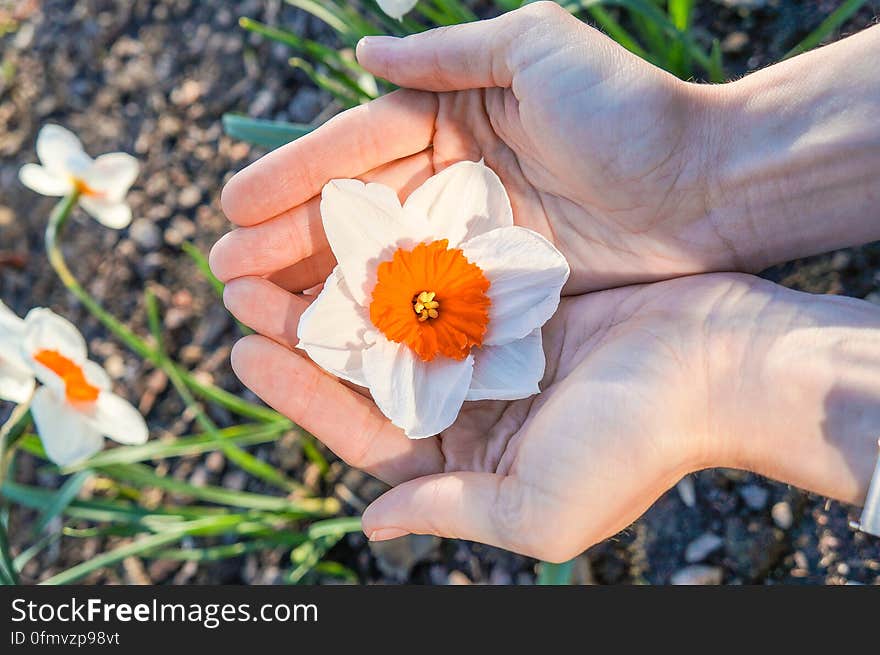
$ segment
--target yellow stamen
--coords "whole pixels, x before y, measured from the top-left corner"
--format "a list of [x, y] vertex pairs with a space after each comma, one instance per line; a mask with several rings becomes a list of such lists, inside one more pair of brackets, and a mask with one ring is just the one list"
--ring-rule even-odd
[[413, 310], [418, 316], [418, 321], [423, 322], [430, 318], [435, 320], [439, 315], [438, 311], [440, 304], [435, 299], [436, 295], [435, 292], [422, 291], [413, 298]]

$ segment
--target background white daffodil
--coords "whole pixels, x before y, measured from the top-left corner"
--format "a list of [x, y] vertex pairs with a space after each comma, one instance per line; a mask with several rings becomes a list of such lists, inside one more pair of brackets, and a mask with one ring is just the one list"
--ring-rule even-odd
[[415, 7], [419, 0], [377, 0], [377, 3], [382, 10], [389, 16], [398, 20], [402, 19], [403, 16]]
[[488, 399], [511, 400], [537, 394], [545, 365], [540, 328], [557, 309], [561, 289], [569, 275], [569, 266], [559, 251], [541, 235], [514, 225], [510, 201], [497, 175], [482, 163], [462, 161], [430, 178], [401, 205], [395, 192], [384, 185], [353, 180], [333, 180], [323, 189], [321, 211], [326, 235], [338, 263], [322, 291], [301, 318], [298, 331], [299, 344], [317, 364], [334, 375], [368, 388], [382, 412], [413, 439], [435, 435], [454, 423], [463, 402]]
[[25, 327], [25, 322], [9, 309], [4, 303], [0, 300], [0, 400], [6, 400], [16, 403], [24, 403], [30, 400], [35, 388], [35, 378], [33, 372], [21, 355], [21, 344]]
[[115, 229], [125, 228], [132, 220], [131, 209], [125, 201], [126, 194], [138, 175], [139, 164], [133, 156], [120, 152], [105, 154], [93, 159], [84, 151], [80, 141], [72, 132], [58, 125], [48, 124], [41, 129], [37, 137], [36, 150], [41, 164], [25, 164], [19, 171], [20, 182], [37, 193], [49, 196], [64, 196], [78, 191], [80, 205], [104, 226]]
[[61, 467], [80, 461], [101, 450], [104, 435], [122, 444], [142, 444], [148, 439], [148, 431], [144, 419], [132, 405], [110, 391], [110, 380], [103, 368], [87, 359], [86, 343], [79, 331], [70, 322], [47, 309], [39, 308], [30, 311], [25, 319], [21, 342], [22, 354], [43, 386], [36, 391], [31, 404], [31, 412], [48, 457]]

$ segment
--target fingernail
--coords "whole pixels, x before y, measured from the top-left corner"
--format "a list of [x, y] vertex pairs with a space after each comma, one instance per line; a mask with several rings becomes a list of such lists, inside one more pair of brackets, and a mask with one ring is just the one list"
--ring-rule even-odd
[[369, 540], [375, 542], [388, 540], [398, 538], [409, 534], [408, 531], [397, 528], [383, 528], [372, 531], [369, 536]]
[[365, 36], [360, 39], [356, 47], [356, 55], [362, 53], [365, 48], [370, 48], [381, 47], [384, 45], [389, 45], [400, 40], [398, 37], [383, 35], [378, 35], [374, 36]]

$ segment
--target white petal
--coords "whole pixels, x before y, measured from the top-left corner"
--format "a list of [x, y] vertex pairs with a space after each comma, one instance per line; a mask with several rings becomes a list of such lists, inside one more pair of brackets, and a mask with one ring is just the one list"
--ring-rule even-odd
[[108, 391], [102, 391], [94, 403], [77, 406], [78, 409], [94, 429], [120, 443], [128, 445], [145, 443], [148, 438], [148, 429], [143, 417], [134, 406], [122, 398]]
[[403, 211], [395, 192], [388, 187], [377, 183], [365, 184], [357, 180], [343, 179], [330, 181], [323, 189], [321, 205], [322, 221], [330, 246], [340, 265], [348, 288], [356, 302], [365, 306], [375, 284], [377, 267], [380, 262], [391, 258], [396, 248], [400, 246], [412, 247], [419, 241], [416, 226], [406, 224]]
[[382, 10], [389, 16], [399, 20], [417, 4], [418, 0], [377, 0], [377, 3]]
[[131, 223], [132, 215], [129, 205], [124, 202], [109, 200], [85, 195], [80, 198], [79, 202], [82, 207], [100, 223], [106, 227], [113, 229], [122, 229], [126, 227]]
[[47, 387], [42, 387], [36, 393], [31, 405], [32, 415], [45, 450], [50, 460], [60, 466], [65, 466], [81, 461], [101, 450], [103, 443], [102, 435], [72, 407], [54, 393]]
[[139, 169], [139, 164], [137, 159], [126, 153], [119, 152], [102, 155], [96, 158], [84, 176], [84, 180], [89, 187], [103, 194], [102, 199], [115, 203], [122, 202], [137, 177]]
[[112, 386], [111, 380], [104, 368], [95, 362], [88, 360], [82, 366], [83, 372], [87, 382], [92, 385], [102, 390], [110, 390]]
[[454, 247], [476, 236], [497, 228], [513, 226], [513, 214], [508, 196], [497, 174], [481, 162], [461, 161], [432, 176], [409, 196], [404, 205], [405, 210], [410, 216], [427, 217], [433, 238], [449, 240], [450, 247]]
[[480, 267], [491, 284], [487, 294], [491, 301], [488, 330], [483, 342], [486, 345], [501, 345], [524, 337], [543, 324], [553, 315], [559, 303], [561, 290], [569, 275], [569, 267], [564, 257], [552, 244], [539, 234], [524, 228], [516, 226], [497, 229], [474, 238], [461, 246], [466, 258]]
[[302, 315], [298, 327], [297, 336], [299, 340], [298, 347], [304, 350], [314, 362], [333, 375], [362, 386], [367, 386], [362, 369], [362, 352], [365, 346], [364, 334], [372, 328], [365, 309], [356, 303], [347, 288], [342, 276], [341, 268], [337, 266], [329, 276], [321, 292]]
[[456, 419], [469, 388], [474, 364], [473, 355], [459, 361], [440, 356], [429, 362], [422, 361], [408, 346], [391, 342], [379, 334], [376, 343], [364, 352], [364, 372], [374, 400], [382, 412], [397, 426], [403, 429], [409, 438], [421, 438], [433, 436], [448, 428]]
[[19, 179], [23, 185], [38, 193], [48, 196], [62, 196], [67, 194], [72, 191], [73, 187], [72, 181], [70, 177], [59, 173], [54, 173], [42, 166], [37, 164], [30, 163], [24, 165], [19, 171]]
[[13, 343], [0, 334], [0, 399], [18, 403], [24, 403], [30, 399], [35, 387], [35, 379], [33, 371], [22, 361], [18, 351], [18, 344]]
[[54, 174], [82, 175], [91, 164], [92, 160], [85, 152], [80, 141], [72, 132], [58, 125], [47, 124], [39, 132], [36, 145], [37, 155], [44, 167]]
[[5, 334], [10, 335], [21, 336], [24, 331], [24, 320], [19, 317], [0, 300], [0, 336]]
[[64, 390], [64, 383], [56, 374], [33, 359], [36, 354], [43, 350], [55, 351], [81, 367], [87, 360], [87, 352], [85, 340], [73, 324], [46, 308], [35, 308], [29, 312], [25, 319], [25, 328], [22, 340], [22, 354], [35, 373], [38, 379], [44, 384], [51, 387], [58, 395], [63, 396]]
[[498, 346], [487, 346], [473, 351], [475, 361], [473, 376], [466, 401], [487, 400], [512, 400], [524, 398], [539, 393], [539, 383], [543, 376], [545, 368], [545, 359], [540, 328], [535, 330], [525, 338]]

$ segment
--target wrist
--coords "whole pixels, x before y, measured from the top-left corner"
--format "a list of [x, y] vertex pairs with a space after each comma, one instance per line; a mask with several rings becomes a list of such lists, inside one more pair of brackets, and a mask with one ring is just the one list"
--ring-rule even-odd
[[[714, 459], [716, 465], [746, 469], [824, 495], [855, 504], [863, 503], [877, 457], [877, 440], [880, 435], [880, 308], [855, 299], [803, 294], [761, 282], [767, 289], [763, 307], [727, 343], [731, 363], [730, 379], [720, 385], [715, 397], [725, 399], [717, 405], [723, 429], [719, 429]], [[752, 300], [758, 306], [762, 301], [757, 297]]]
[[880, 29], [874, 28], [838, 43], [782, 63], [728, 84], [697, 87], [694, 92], [700, 99], [701, 138], [705, 139], [707, 181], [704, 193], [705, 228], [714, 232], [736, 270], [757, 271], [779, 262], [880, 239], [876, 180], [880, 175], [880, 123], [875, 119], [880, 102], [880, 72], [871, 64], [864, 63], [880, 57]]

